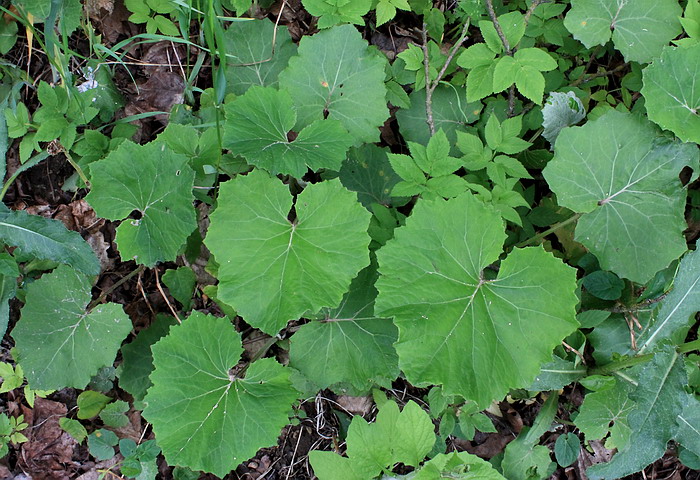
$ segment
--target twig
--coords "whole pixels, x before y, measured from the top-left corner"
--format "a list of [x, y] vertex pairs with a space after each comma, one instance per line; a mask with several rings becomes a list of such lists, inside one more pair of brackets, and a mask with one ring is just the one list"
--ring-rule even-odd
[[634, 305], [630, 306], [625, 306], [621, 305], [608, 308], [609, 309], [602, 309], [613, 313], [633, 313], [643, 309], [656, 303], [660, 302], [665, 299], [670, 292], [665, 292], [657, 297], [652, 299], [648, 299]]
[[629, 66], [629, 62], [626, 62], [612, 69], [588, 75], [584, 74], [576, 80], [570, 84], [571, 88], [599, 77], [601, 77], [613, 74], [623, 70]]
[[494, 10], [493, 4], [492, 0], [485, 0], [485, 2], [489, 16], [493, 23], [496, 31], [504, 47], [506, 55], [512, 55], [511, 48], [507, 39], [504, 34]]
[[570, 224], [576, 221], [581, 217], [582, 213], [578, 213], [561, 222], [555, 224], [548, 229], [530, 238], [515, 245], [515, 247], [523, 247], [542, 239], [561, 228]]
[[574, 348], [564, 341], [562, 341], [562, 345], [568, 350], [572, 352], [578, 356], [583, 364], [583, 365], [587, 365], [584, 357], [582, 353], [581, 352]]
[[428, 124], [431, 136], [435, 134], [435, 127], [432, 109], [432, 95], [445, 74], [458, 50], [466, 39], [469, 25], [469, 20], [464, 25], [458, 39], [450, 50], [446, 59], [435, 80], [431, 81], [429, 77], [430, 68], [430, 64], [427, 35], [427, 25], [424, 21], [422, 31], [422, 44], [421, 48], [424, 55], [423, 64], [424, 62], [426, 97], [426, 120]]
[[145, 265], [139, 265], [136, 269], [125, 276], [120, 280], [110, 287], [102, 292], [102, 293], [98, 298], [94, 300], [88, 305], [87, 310], [89, 311], [96, 306], [105, 300], [107, 296], [115, 290], [134, 276], [141, 273], [145, 269]]
[[529, 22], [531, 16], [534, 12], [534, 11], [537, 7], [538, 6], [543, 3], [549, 3], [549, 0], [533, 0], [530, 6], [526, 12], [523, 18], [525, 28], [526, 28]]
[[156, 286], [162, 297], [165, 301], [169, 309], [179, 324], [183, 323], [182, 322], [178, 315], [176, 311], [169, 301], [160, 283], [158, 269], [154, 267], [154, 271], [156, 280]]

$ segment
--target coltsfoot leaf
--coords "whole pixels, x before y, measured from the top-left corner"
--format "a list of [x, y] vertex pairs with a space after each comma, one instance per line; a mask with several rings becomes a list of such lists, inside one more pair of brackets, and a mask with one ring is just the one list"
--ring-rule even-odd
[[500, 398], [511, 388], [526, 387], [532, 382], [543, 364], [551, 359], [553, 348], [578, 326], [575, 317], [575, 271], [540, 248], [516, 249], [501, 263], [497, 278], [493, 278], [484, 269], [497, 260], [506, 237], [500, 215], [469, 194], [449, 200], [419, 201], [405, 227], [395, 230], [395, 238], [378, 252], [380, 277], [377, 283], [378, 295], [375, 309], [378, 315], [393, 316], [400, 331], [396, 347], [401, 368], [413, 385], [441, 384], [447, 394], [459, 394], [485, 408], [495, 399]]
[[179, 326], [172, 327], [169, 334], [152, 347], [154, 370], [151, 376], [152, 385], [147, 394], [144, 415], [153, 426], [158, 442], [168, 463], [206, 471], [222, 477], [243, 461], [253, 456], [257, 450], [274, 444], [282, 428], [288, 421], [287, 413], [298, 394], [289, 381], [287, 369], [271, 358], [261, 359], [250, 365], [241, 379], [230, 370], [237, 365], [243, 352], [240, 339], [227, 318], [218, 318], [195, 312]]

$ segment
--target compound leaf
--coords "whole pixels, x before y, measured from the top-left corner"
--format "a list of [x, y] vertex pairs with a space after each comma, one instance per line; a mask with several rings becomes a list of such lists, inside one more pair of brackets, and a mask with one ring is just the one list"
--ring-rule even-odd
[[168, 463], [205, 471], [223, 477], [240, 463], [254, 455], [257, 450], [274, 444], [282, 428], [288, 421], [287, 413], [297, 394], [289, 382], [287, 370], [271, 358], [261, 359], [250, 365], [243, 378], [233, 375], [231, 369], [237, 365], [243, 352], [240, 339], [227, 318], [217, 318], [196, 312], [180, 325], [172, 327], [169, 334], [152, 347], [154, 370], [150, 377], [153, 384], [146, 397], [144, 415], [152, 424], [160, 446]]
[[288, 66], [280, 75], [280, 88], [285, 89], [290, 93], [297, 107], [296, 132], [322, 118], [337, 119], [346, 128], [355, 140], [355, 146], [378, 141], [380, 127], [389, 115], [386, 102], [385, 71], [385, 60], [367, 50], [368, 46], [354, 26], [344, 24], [301, 39], [298, 56], [291, 58]]
[[192, 190], [194, 181], [194, 172], [188, 165], [187, 157], [173, 152], [162, 144], [152, 142], [142, 146], [131, 142], [124, 142], [103, 160], [91, 164], [92, 188], [86, 199], [99, 215], [110, 220], [123, 220], [134, 211], [140, 212], [140, 218], [124, 220], [117, 228], [116, 241], [123, 260], [135, 259], [137, 263], [150, 266], [162, 261], [174, 260], [179, 250], [196, 227], [196, 215], [192, 204], [193, 200]]
[[361, 393], [368, 391], [375, 383], [391, 381], [399, 375], [398, 360], [393, 344], [397, 338], [397, 330], [389, 318], [379, 318], [374, 315], [374, 302], [377, 292], [374, 286], [377, 276], [376, 263], [374, 263], [362, 270], [352, 282], [349, 290], [337, 308], [321, 310], [319, 317], [320, 321], [315, 321], [302, 326], [291, 339], [290, 354], [290, 366], [296, 368], [322, 389], [336, 383], [349, 383], [354, 390]]
[[641, 92], [645, 99], [645, 104], [649, 119], [666, 129], [670, 130], [682, 140], [688, 142], [700, 143], [700, 90], [693, 88], [694, 83], [700, 74], [700, 44], [686, 48], [665, 48], [660, 57], [643, 70], [643, 85]]
[[[218, 298], [238, 311], [247, 322], [273, 336], [290, 320], [298, 318], [308, 310], [316, 312], [325, 307], [333, 307], [339, 304], [353, 277], [369, 262], [367, 228], [371, 214], [357, 202], [356, 195], [345, 189], [337, 180], [310, 185], [297, 197], [294, 207], [296, 217], [291, 223], [288, 219], [293, 201], [287, 187], [263, 171], [259, 170], [222, 184], [219, 197], [219, 207], [211, 216], [211, 225], [205, 242], [219, 264]], [[236, 208], [224, 208], [233, 204]]]
[[0, 242], [10, 246], [17, 246], [23, 254], [28, 254], [40, 259], [47, 259], [67, 264], [88, 275], [96, 275], [100, 273], [100, 264], [94, 252], [78, 233], [67, 229], [60, 221], [29, 214], [23, 211], [5, 210], [0, 210]]
[[[503, 261], [497, 278], [486, 277], [485, 268], [499, 258], [506, 235], [500, 215], [471, 195], [467, 194], [450, 200], [419, 201], [405, 227], [395, 230], [395, 238], [378, 252], [380, 277], [377, 284], [376, 314], [394, 317], [400, 332], [396, 346], [402, 370], [413, 385], [442, 384], [446, 394], [458, 394], [487, 407], [493, 399], [500, 398], [511, 388], [528, 386], [540, 370], [541, 365], [551, 359], [552, 349], [578, 325], [575, 319], [575, 272], [540, 248], [517, 249]], [[538, 335], [528, 334], [536, 328]]]
[[572, 34], [588, 48], [598, 45], [604, 45], [611, 37], [615, 46], [624, 56], [626, 61], [636, 61], [645, 64], [660, 55], [663, 47], [681, 32], [680, 18], [682, 9], [676, 0], [571, 0], [572, 7], [564, 19], [564, 25]]
[[291, 96], [285, 91], [279, 91], [271, 87], [252, 86], [244, 95], [226, 105], [227, 120], [225, 128], [224, 144], [237, 154], [244, 156], [249, 163], [265, 169], [274, 174], [281, 173], [290, 174], [300, 179], [307, 171], [307, 166], [314, 170], [325, 168], [339, 170], [347, 150], [354, 141], [338, 121], [333, 119], [317, 120], [303, 129], [294, 141], [288, 141], [288, 132], [294, 127], [296, 116]]
[[297, 49], [296, 45], [292, 40], [287, 27], [282, 25], [277, 26], [267, 19], [241, 22], [233, 22], [225, 32], [224, 37], [227, 47], [226, 90], [241, 96], [251, 86], [277, 86], [279, 73], [287, 66], [289, 58], [295, 54]]
[[20, 361], [31, 388], [45, 390], [72, 387], [82, 389], [89, 383], [91, 378], [102, 367], [113, 363], [121, 343], [131, 330], [132, 324], [120, 305], [111, 303], [98, 305], [91, 312], [86, 312], [85, 308], [91, 298], [91, 283], [88, 277], [62, 264], [53, 272], [28, 285], [25, 305], [19, 322], [12, 332], [20, 357]]
[[639, 283], [644, 283], [686, 250], [686, 242], [682, 233], [686, 226], [684, 215], [686, 193], [679, 181], [678, 174], [688, 164], [697, 170], [698, 152], [695, 145], [669, 141], [650, 123], [632, 114], [611, 111], [581, 127], [572, 127], [562, 130], [555, 146], [555, 156], [548, 164], [543, 173], [552, 190], [556, 193], [560, 205], [584, 213], [577, 223], [575, 238], [596, 255], [602, 268]]

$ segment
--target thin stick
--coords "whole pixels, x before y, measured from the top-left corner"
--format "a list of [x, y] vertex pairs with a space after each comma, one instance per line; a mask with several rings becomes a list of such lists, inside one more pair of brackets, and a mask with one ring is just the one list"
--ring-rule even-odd
[[493, 4], [492, 0], [485, 0], [485, 2], [489, 16], [493, 23], [496, 31], [504, 47], [506, 55], [512, 55], [511, 48], [507, 39], [504, 34], [494, 10]]
[[429, 67], [429, 55], [427, 35], [427, 25], [424, 21], [421, 33], [422, 37], [422, 46], [421, 46], [424, 56], [423, 63], [424, 63], [426, 98], [426, 119], [432, 137], [435, 133], [435, 128], [432, 109], [432, 90], [430, 89], [431, 83], [429, 75], [430, 68]]
[[582, 363], [586, 366], [586, 362], [581, 352], [571, 346], [564, 341], [562, 341], [562, 345], [568, 350], [574, 353], [580, 358]]
[[169, 301], [160, 283], [158, 269], [154, 267], [154, 270], [156, 281], [157, 288], [168, 307], [173, 315], [177, 319], [178, 325], [182, 323], [176, 311]]
[[134, 276], [140, 273], [145, 269], [145, 265], [139, 265], [138, 268], [131, 272], [125, 276], [120, 280], [110, 287], [102, 292], [102, 294], [88, 305], [87, 310], [89, 311], [96, 306], [104, 301], [109, 294], [126, 282]]
[[543, 3], [549, 3], [549, 0], [533, 0], [533, 1], [523, 17], [524, 25], [526, 28], [528, 24], [530, 19], [530, 18], [534, 12], [534, 11], [537, 7], [538, 6]]
[[540, 240], [552, 233], [563, 227], [568, 225], [576, 221], [581, 217], [582, 213], [578, 213], [565, 220], [554, 225], [548, 229], [528, 239], [515, 245], [515, 247], [523, 247]]

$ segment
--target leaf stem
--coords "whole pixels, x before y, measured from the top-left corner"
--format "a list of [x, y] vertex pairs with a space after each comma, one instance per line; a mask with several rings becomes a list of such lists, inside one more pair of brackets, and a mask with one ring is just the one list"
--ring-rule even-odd
[[555, 224], [548, 229], [542, 232], [537, 234], [530, 238], [515, 245], [516, 248], [524, 247], [530, 244], [538, 241], [542, 239], [561, 228], [562, 228], [578, 220], [582, 215], [582, 213], [577, 213], [567, 219]]
[[[610, 374], [627, 368], [645, 363], [652, 359], [655, 353], [649, 353], [611, 362], [611, 363], [589, 370], [589, 375], [593, 375], [597, 374], [602, 375]], [[696, 340], [682, 344], [676, 347], [676, 350], [678, 354], [688, 353], [700, 349], [700, 339], [696, 339]]]
[[91, 302], [86, 309], [88, 312], [105, 300], [106, 297], [116, 289], [133, 277], [146, 269], [144, 265], [139, 265], [137, 268], [125, 276], [113, 285], [107, 289], [102, 292], [99, 297]]

